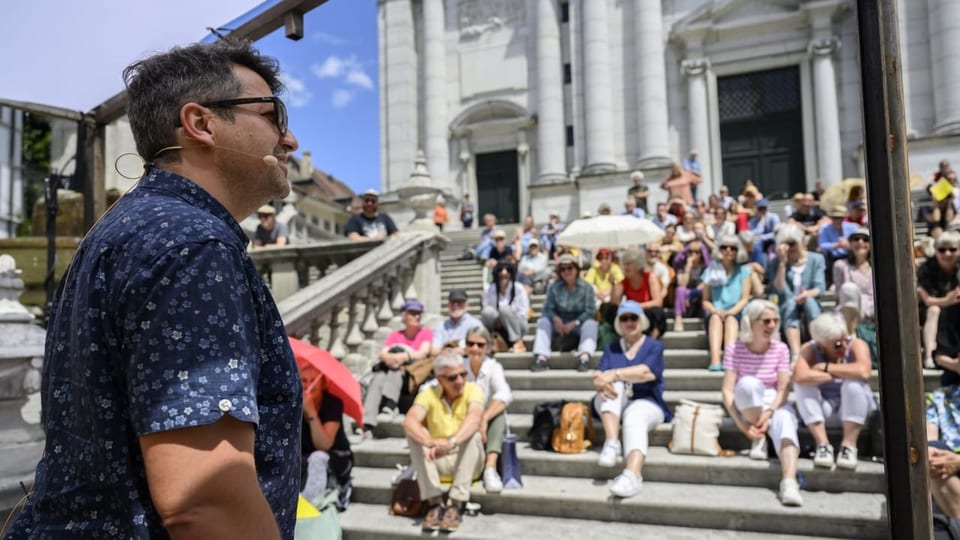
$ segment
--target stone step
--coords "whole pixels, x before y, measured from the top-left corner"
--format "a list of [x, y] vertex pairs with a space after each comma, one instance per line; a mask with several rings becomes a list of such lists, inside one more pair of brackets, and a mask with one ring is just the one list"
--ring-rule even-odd
[[[588, 402], [595, 396], [596, 392], [592, 389], [582, 390], [516, 390], [512, 392], [513, 400], [509, 407], [509, 414], [531, 414], [536, 406], [540, 403], [557, 400], [568, 400]], [[703, 403], [722, 404], [722, 396], [718, 384], [715, 390], [666, 390], [663, 397], [669, 409], [673, 411], [682, 399], [692, 400]]]
[[[737, 428], [730, 418], [725, 417], [720, 426], [719, 443], [723, 448], [739, 451], [749, 451], [750, 443]], [[510, 413], [508, 417], [508, 424], [511, 432], [515, 434], [521, 443], [528, 443], [530, 439], [529, 431], [532, 425], [532, 414]], [[671, 440], [673, 427], [672, 423], [661, 423], [649, 435], [649, 447], [661, 447], [666, 448]], [[378, 424], [373, 432], [377, 438], [403, 438], [402, 417], [393, 421]], [[869, 454], [875, 453], [872, 444], [871, 434], [864, 430], [859, 439], [858, 445], [864, 458]], [[814, 444], [813, 439], [805, 425], [800, 427], [798, 431], [801, 449], [812, 451]], [[839, 448], [840, 440], [842, 436], [842, 427], [828, 422], [827, 429], [828, 437], [835, 448]], [[597, 433], [602, 433], [600, 422], [596, 421], [595, 425]]]
[[[658, 339], [664, 344], [665, 349], [690, 348], [702, 349], [706, 350], [709, 346], [707, 336], [705, 332], [701, 330], [686, 330], [679, 332], [669, 331]], [[535, 337], [536, 324], [528, 324], [528, 333], [524, 335], [524, 341], [528, 350], [532, 350]]]
[[[762, 461], [753, 460], [744, 455], [725, 457], [697, 456], [674, 454], [665, 447], [649, 447], [643, 471], [645, 481], [759, 487], [777, 486], [781, 476], [780, 466], [778, 460]], [[533, 450], [527, 443], [519, 443], [517, 449], [523, 475], [529, 475], [580, 478], [612, 479], [621, 471], [622, 466], [606, 468], [598, 465], [599, 447], [595, 446], [580, 454], [562, 454], [550, 451]], [[804, 489], [811, 491], [881, 493], [885, 489], [883, 464], [862, 459], [856, 471], [834, 470], [814, 467], [811, 459], [800, 459], [797, 469], [804, 474]], [[390, 467], [396, 464], [409, 465], [409, 453], [407, 441], [401, 438], [369, 440], [353, 447], [355, 466], [375, 468]]]
[[[571, 391], [592, 391], [592, 372], [581, 372], [571, 369], [553, 369], [543, 372], [531, 372], [527, 369], [506, 369], [505, 373], [507, 381], [512, 390]], [[664, 370], [664, 379], [668, 389], [678, 391], [712, 391], [721, 389], [723, 372], [710, 372], [704, 369], [684, 369], [672, 367]], [[940, 387], [940, 370], [923, 370], [924, 389], [928, 392]], [[874, 370], [870, 381], [874, 392], [879, 392], [880, 381], [878, 371]]]
[[[677, 483], [645, 482], [643, 493], [633, 498], [621, 500], [611, 497], [605, 481], [591, 481], [581, 478], [566, 478], [525, 475], [523, 489], [506, 490], [499, 494], [486, 494], [481, 486], [471, 489], [471, 500], [482, 505], [484, 511], [499, 514], [539, 516], [541, 522], [550, 523], [542, 517], [596, 520], [610, 522], [696, 527], [779, 534], [801, 531], [813, 535], [852, 538], [886, 538], [885, 497], [881, 494], [804, 492], [804, 507], [784, 508], [776, 498], [775, 486], [765, 488]], [[390, 483], [396, 469], [354, 467], [353, 498], [357, 503], [384, 506], [390, 503], [392, 489]]]
[[[709, 355], [706, 350], [698, 349], [665, 349], [664, 354], [664, 359], [667, 368], [682, 368], [687, 369], [706, 368], [709, 364]], [[533, 359], [532, 352], [514, 353], [507, 352], [496, 354], [496, 359], [508, 370], [517, 370], [528, 369]], [[550, 356], [550, 362], [551, 370], [572, 370], [579, 364], [574, 352], [553, 352]], [[601, 356], [601, 351], [593, 354], [593, 362], [591, 366], [596, 366]]]
[[[722, 531], [646, 524], [639, 528], [635, 524], [555, 517], [546, 520], [539, 516], [533, 516], [499, 513], [493, 514], [481, 513], [475, 516], [466, 516], [455, 534], [457, 539], [468, 540], [494, 540], [513, 539], [536, 540], [554, 540], [558, 538], [584, 538], [584, 531], [590, 531], [590, 538], [600, 538], [608, 540], [816, 540], [821, 537], [783, 535], [727, 530]], [[420, 519], [388, 515], [386, 505], [358, 503], [354, 502], [339, 517], [344, 540], [389, 540], [409, 538], [423, 538]]]

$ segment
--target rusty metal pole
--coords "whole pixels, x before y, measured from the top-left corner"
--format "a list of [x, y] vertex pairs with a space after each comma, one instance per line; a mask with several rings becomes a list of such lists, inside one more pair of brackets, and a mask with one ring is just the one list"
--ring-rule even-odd
[[907, 158], [896, 0], [857, 0], [857, 14], [866, 172], [877, 313], [881, 404], [884, 426], [888, 527], [892, 539], [929, 539], [932, 527], [928, 482], [922, 370], [919, 359], [918, 318], [915, 269], [913, 263], [913, 233], [907, 172]]

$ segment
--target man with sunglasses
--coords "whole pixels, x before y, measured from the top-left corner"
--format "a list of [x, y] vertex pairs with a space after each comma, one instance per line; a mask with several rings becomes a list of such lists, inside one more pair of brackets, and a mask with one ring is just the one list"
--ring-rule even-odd
[[[477, 384], [466, 380], [467, 373], [462, 355], [448, 351], [437, 356], [433, 367], [438, 384], [425, 387], [417, 396], [403, 423], [411, 454], [411, 463], [415, 469], [421, 498], [427, 501], [430, 507], [422, 523], [422, 531], [429, 532], [440, 530], [448, 533], [457, 530], [461, 522], [463, 506], [470, 498], [470, 486], [482, 473], [485, 457], [479, 429], [485, 400], [483, 392]], [[452, 477], [451, 488], [445, 493], [440, 476]]]
[[276, 211], [273, 206], [268, 204], [260, 207], [257, 211], [258, 218], [260, 222], [256, 229], [253, 244], [254, 248], [259, 248], [269, 246], [275, 246], [279, 247], [287, 245], [288, 239], [288, 231], [286, 225], [277, 221], [276, 215]]
[[289, 192], [284, 161], [299, 145], [287, 127], [285, 110], [276, 94], [282, 90], [277, 62], [243, 43], [221, 42], [172, 49], [137, 62], [125, 70], [130, 126], [140, 154], [147, 160], [145, 173], [133, 190], [121, 197], [84, 238], [60, 285], [49, 319], [43, 377], [43, 419], [47, 450], [38, 466], [32, 496], [6, 537], [16, 539], [73, 536], [129, 538], [293, 538], [300, 479], [302, 391], [297, 368], [275, 301], [247, 254], [248, 239], [238, 222], [269, 201], [284, 198]]
[[362, 206], [361, 212], [354, 214], [348, 221], [345, 227], [344, 232], [348, 239], [355, 241], [375, 239], [384, 239], [399, 233], [399, 231], [389, 214], [378, 210], [379, 193], [375, 189], [370, 189], [361, 194]]
[[948, 231], [939, 235], [935, 242], [935, 256], [927, 259], [917, 270], [917, 287], [925, 366], [934, 367], [933, 359], [937, 345], [937, 337], [940, 332], [958, 332], [956, 327], [945, 327], [940, 324], [941, 313], [953, 309], [960, 301], [960, 282], [957, 275], [958, 267], [958, 248], [960, 248], [960, 233]]

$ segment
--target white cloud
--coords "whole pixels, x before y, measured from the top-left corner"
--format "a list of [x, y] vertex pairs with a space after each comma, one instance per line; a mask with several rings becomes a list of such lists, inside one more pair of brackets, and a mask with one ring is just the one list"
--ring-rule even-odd
[[294, 108], [306, 106], [311, 100], [313, 96], [312, 92], [307, 87], [304, 81], [286, 73], [282, 73], [279, 77], [285, 87], [285, 101], [290, 107]]
[[312, 72], [319, 78], [333, 78], [340, 77], [344, 70], [344, 62], [339, 57], [331, 55], [325, 60], [323, 64], [313, 64], [311, 67]]
[[335, 35], [324, 32], [315, 32], [312, 36], [315, 40], [319, 41], [335, 46], [341, 46], [346, 44], [347, 40]]
[[347, 57], [340, 57], [336, 55], [329, 55], [322, 64], [315, 64], [310, 67], [315, 76], [322, 79], [329, 78], [341, 78], [348, 84], [368, 90], [372, 90], [374, 85], [371, 77], [367, 74], [362, 65], [354, 55]]
[[373, 89], [373, 82], [369, 75], [362, 71], [358, 70], [350, 70], [346, 76], [346, 81], [351, 84], [355, 85], [368, 90]]
[[336, 89], [331, 96], [331, 102], [334, 108], [342, 108], [347, 106], [353, 99], [354, 95], [351, 91], [344, 89]]

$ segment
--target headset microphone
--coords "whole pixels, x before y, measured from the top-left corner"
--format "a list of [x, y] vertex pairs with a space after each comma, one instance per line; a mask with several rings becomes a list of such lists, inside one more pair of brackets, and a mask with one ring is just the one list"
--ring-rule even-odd
[[262, 160], [266, 165], [271, 166], [276, 166], [280, 163], [279, 162], [278, 158], [273, 155], [263, 155]]

